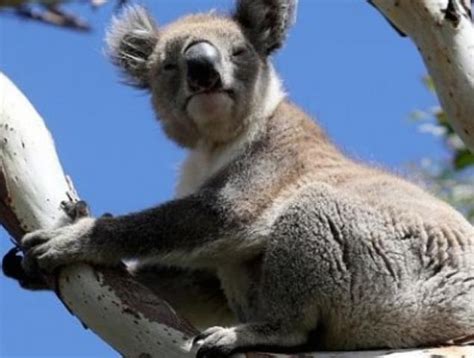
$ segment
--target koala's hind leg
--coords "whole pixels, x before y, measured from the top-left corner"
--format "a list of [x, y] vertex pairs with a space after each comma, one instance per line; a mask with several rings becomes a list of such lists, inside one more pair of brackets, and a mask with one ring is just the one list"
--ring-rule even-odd
[[296, 351], [306, 343], [308, 335], [300, 330], [291, 329], [278, 323], [268, 323], [254, 323], [244, 324], [228, 328], [220, 327], [213, 327], [208, 329], [194, 339], [194, 343], [200, 346], [197, 353], [197, 358], [221, 358], [228, 357], [235, 353], [244, 352], [251, 350], [265, 350], [269, 349], [273, 352], [285, 352]]
[[219, 280], [209, 272], [166, 267], [157, 265], [140, 265], [130, 271], [136, 280], [148, 288], [158, 296], [166, 301], [182, 316], [188, 320], [195, 326], [200, 329], [204, 329], [216, 325], [229, 325], [234, 324], [236, 320], [228, 305], [226, 298], [221, 288]]

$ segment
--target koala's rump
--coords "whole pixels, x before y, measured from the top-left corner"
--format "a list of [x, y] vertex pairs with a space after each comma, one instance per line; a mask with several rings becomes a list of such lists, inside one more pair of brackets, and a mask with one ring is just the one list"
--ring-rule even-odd
[[451, 229], [447, 220], [443, 226], [429, 219], [429, 215], [404, 209], [405, 216], [412, 216], [410, 220], [397, 216], [397, 207], [375, 206], [359, 198], [325, 185], [315, 184], [307, 187], [294, 197], [284, 212], [274, 223], [264, 257], [259, 284], [259, 312], [264, 312], [267, 317], [280, 317], [282, 313], [308, 330], [322, 329], [315, 346], [327, 349], [345, 349], [417, 346], [442, 343], [456, 337], [474, 333], [474, 231], [470, 225], [455, 223]]

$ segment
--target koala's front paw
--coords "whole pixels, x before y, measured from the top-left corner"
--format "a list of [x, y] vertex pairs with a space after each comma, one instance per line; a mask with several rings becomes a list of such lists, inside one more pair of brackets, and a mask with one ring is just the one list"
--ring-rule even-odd
[[71, 225], [52, 230], [39, 230], [26, 235], [22, 238], [21, 245], [25, 253], [22, 265], [27, 273], [35, 273], [39, 270], [47, 272], [51, 272], [58, 267], [73, 263], [87, 260], [88, 252], [90, 248], [89, 241], [90, 234], [94, 225], [95, 219], [91, 218], [84, 218]]
[[223, 358], [230, 357], [237, 347], [237, 335], [234, 328], [211, 327], [193, 339], [193, 345], [199, 345], [200, 347], [197, 352], [196, 358]]

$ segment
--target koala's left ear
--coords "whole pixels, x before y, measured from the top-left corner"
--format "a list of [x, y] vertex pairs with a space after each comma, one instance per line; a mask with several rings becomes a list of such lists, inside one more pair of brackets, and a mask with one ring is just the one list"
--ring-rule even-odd
[[240, 25], [258, 52], [265, 56], [269, 55], [274, 51], [282, 46], [287, 36], [289, 29], [295, 21], [298, 0], [237, 0], [237, 7], [234, 18]]
[[107, 53], [115, 65], [120, 68], [125, 75], [127, 83], [136, 87], [145, 89], [149, 87], [149, 77], [148, 60], [154, 49], [159, 39], [159, 33], [157, 25], [146, 9], [137, 5], [133, 5], [126, 8], [122, 14], [118, 17], [114, 18], [112, 24], [107, 33], [106, 39], [107, 47]]

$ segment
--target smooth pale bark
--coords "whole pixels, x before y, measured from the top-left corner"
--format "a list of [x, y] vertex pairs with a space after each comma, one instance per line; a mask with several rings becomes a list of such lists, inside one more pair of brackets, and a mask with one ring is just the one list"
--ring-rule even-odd
[[[64, 268], [56, 279], [58, 296], [74, 315], [112, 347], [126, 357], [186, 358], [194, 356], [189, 343], [189, 338], [196, 334], [197, 330], [184, 320], [178, 317], [170, 305], [152, 294], [149, 290], [133, 281], [125, 270], [95, 268], [82, 264]], [[60, 206], [60, 202], [78, 199], [70, 180], [65, 176], [57, 156], [51, 136], [42, 119], [27, 99], [6, 76], [0, 73], [0, 222], [17, 241], [24, 233], [36, 229], [53, 227], [64, 221], [65, 215]], [[362, 358], [381, 357], [400, 358], [457, 357], [474, 355], [474, 347], [449, 347], [434, 349], [395, 351], [345, 352], [304, 354], [305, 357]], [[258, 358], [281, 357], [286, 355], [271, 355], [259, 353], [249, 353], [243, 356]]]
[[[421, 53], [430, 75], [433, 80], [441, 104], [447, 114], [448, 119], [453, 128], [471, 150], [474, 151], [474, 27], [470, 14], [471, 0], [370, 0], [369, 2], [382, 12], [399, 30], [411, 38]], [[404, 59], [400, 58], [400, 65], [402, 68]]]
[[[68, 308], [88, 327], [119, 352], [128, 357], [192, 357], [186, 344], [187, 339], [197, 333], [195, 329], [179, 318], [168, 304], [153, 295], [150, 291], [134, 282], [125, 271], [96, 269], [86, 265], [74, 265], [63, 270], [57, 279], [59, 295]], [[52, 228], [65, 219], [65, 214], [60, 207], [60, 202], [78, 199], [69, 179], [65, 176], [57, 156], [52, 138], [42, 119], [27, 99], [6, 76], [0, 73], [0, 221], [17, 241], [26, 232], [42, 228]]]

